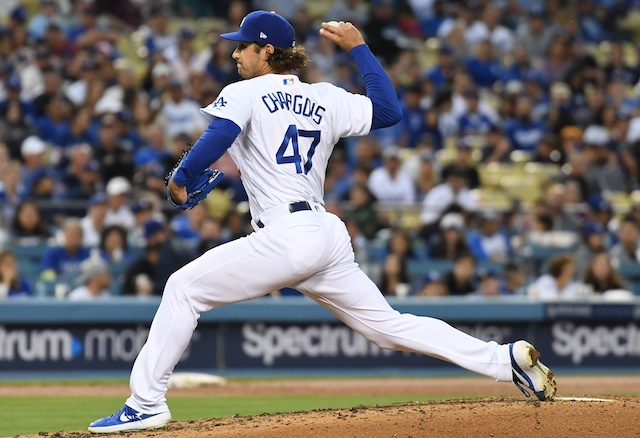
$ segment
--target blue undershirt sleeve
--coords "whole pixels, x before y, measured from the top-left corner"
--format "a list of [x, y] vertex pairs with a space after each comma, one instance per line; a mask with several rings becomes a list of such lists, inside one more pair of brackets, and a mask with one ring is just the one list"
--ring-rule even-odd
[[365, 43], [352, 49], [349, 54], [356, 64], [363, 78], [365, 85], [366, 94], [372, 102], [373, 106], [372, 129], [382, 128], [392, 126], [400, 122], [402, 118], [402, 113], [394, 86], [386, 73]]
[[241, 132], [241, 128], [233, 122], [227, 119], [219, 118], [215, 118], [200, 137], [173, 176], [174, 182], [180, 186], [184, 186], [197, 175], [219, 159], [232, 144], [236, 137]]

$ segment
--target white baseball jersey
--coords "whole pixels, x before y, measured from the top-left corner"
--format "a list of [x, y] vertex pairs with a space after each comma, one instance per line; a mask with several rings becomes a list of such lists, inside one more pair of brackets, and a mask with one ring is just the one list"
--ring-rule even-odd
[[225, 118], [237, 124], [242, 130], [229, 150], [230, 154], [240, 170], [244, 186], [248, 194], [252, 216], [257, 217], [263, 211], [277, 205], [306, 200], [322, 203], [326, 167], [334, 146], [341, 137], [366, 135], [372, 127], [372, 103], [368, 97], [350, 93], [329, 83], [308, 84], [300, 81], [296, 75], [269, 74], [229, 85], [224, 88], [216, 100], [201, 111], [210, 118]]

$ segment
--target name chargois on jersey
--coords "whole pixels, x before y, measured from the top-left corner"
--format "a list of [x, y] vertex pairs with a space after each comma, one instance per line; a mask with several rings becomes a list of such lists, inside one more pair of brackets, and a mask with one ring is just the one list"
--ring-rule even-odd
[[[292, 95], [286, 92], [278, 91], [273, 93], [268, 93], [262, 96], [262, 101], [270, 113], [276, 113], [277, 111], [286, 109], [296, 114], [309, 118], [318, 125], [321, 123], [324, 113], [327, 110], [322, 106], [309, 98], [299, 94]], [[283, 79], [283, 85], [293, 85], [295, 78]]]

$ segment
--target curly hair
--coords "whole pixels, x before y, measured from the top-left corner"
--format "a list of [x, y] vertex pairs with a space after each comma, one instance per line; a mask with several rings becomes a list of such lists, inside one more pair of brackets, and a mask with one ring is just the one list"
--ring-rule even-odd
[[[308, 58], [304, 46], [295, 46], [292, 48], [288, 48], [274, 47], [274, 53], [269, 58], [267, 62], [274, 72], [279, 73], [294, 71], [299, 72], [307, 66]], [[257, 52], [262, 48], [266, 46], [266, 44], [255, 43]]]

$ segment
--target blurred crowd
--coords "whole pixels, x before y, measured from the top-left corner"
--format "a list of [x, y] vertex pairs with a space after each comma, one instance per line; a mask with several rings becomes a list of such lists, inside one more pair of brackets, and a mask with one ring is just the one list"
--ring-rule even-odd
[[[231, 54], [236, 46], [217, 35], [235, 29], [251, 9], [274, 10], [291, 21], [312, 62], [299, 76], [307, 82], [328, 81], [354, 93], [364, 93], [364, 84], [349, 56], [318, 34], [320, 21], [343, 20], [355, 23], [393, 81], [405, 116], [398, 125], [337, 143], [329, 164], [325, 192], [326, 208], [346, 220], [357, 260], [387, 296], [530, 296], [537, 299], [578, 298], [623, 291], [640, 294], [640, 34], [640, 2], [633, 0], [599, 0], [587, 2], [496, 0], [314, 0], [180, 0], [3, 0], [0, 9], [0, 297], [49, 296], [72, 299], [95, 299], [114, 295], [159, 296], [170, 273], [207, 250], [251, 232], [245, 194], [237, 169], [227, 154], [215, 166], [226, 173], [223, 181], [203, 204], [181, 215], [169, 208], [163, 178], [189, 143], [196, 141], [207, 125], [198, 109], [211, 103], [225, 85], [240, 80]], [[297, 292], [283, 289], [273, 295], [291, 295]]]

